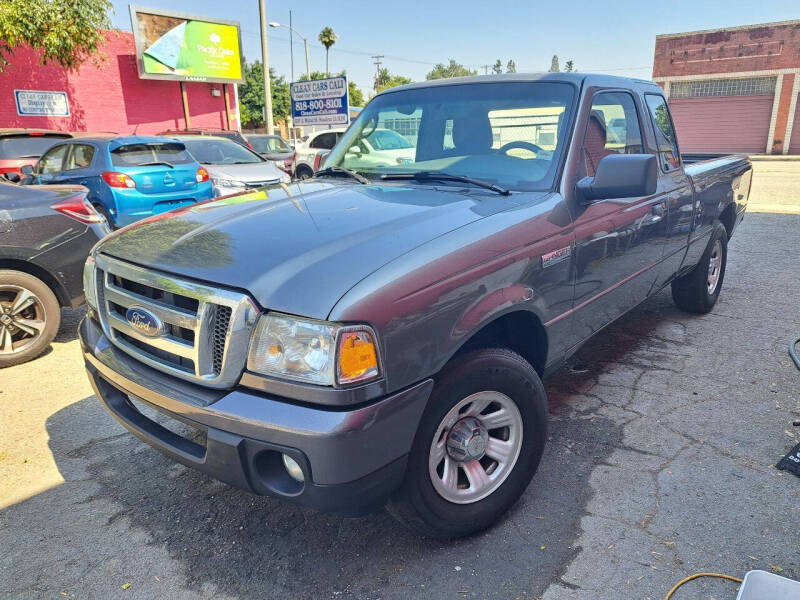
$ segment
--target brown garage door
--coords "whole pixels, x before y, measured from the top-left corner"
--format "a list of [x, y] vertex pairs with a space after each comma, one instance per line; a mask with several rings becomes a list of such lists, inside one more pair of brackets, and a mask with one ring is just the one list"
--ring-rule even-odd
[[790, 138], [789, 151], [790, 154], [800, 154], [800, 97], [798, 97], [791, 136]]
[[765, 153], [773, 103], [773, 95], [748, 95], [746, 96], [734, 96], [678, 98], [670, 99], [669, 104], [673, 117], [682, 153], [719, 153], [730, 152]]

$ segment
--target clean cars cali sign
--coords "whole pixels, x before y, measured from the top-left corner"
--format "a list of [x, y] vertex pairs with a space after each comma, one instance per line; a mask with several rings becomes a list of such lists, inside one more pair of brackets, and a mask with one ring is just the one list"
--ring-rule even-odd
[[66, 92], [58, 91], [22, 90], [14, 90], [17, 113], [20, 116], [43, 116], [66, 117], [70, 115], [68, 98]]
[[293, 82], [290, 89], [292, 108], [292, 118], [294, 126], [345, 124], [349, 123], [349, 117], [348, 86], [346, 77], [342, 76], [327, 79]]

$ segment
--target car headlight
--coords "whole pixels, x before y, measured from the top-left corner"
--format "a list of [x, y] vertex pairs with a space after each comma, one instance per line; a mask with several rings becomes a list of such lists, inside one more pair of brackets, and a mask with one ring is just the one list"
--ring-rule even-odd
[[98, 309], [97, 288], [96, 284], [97, 282], [95, 264], [95, 258], [90, 255], [85, 262], [83, 270], [83, 286], [87, 304], [96, 310]]
[[291, 177], [287, 174], [283, 174], [280, 178], [280, 183], [282, 183], [287, 184], [291, 182]]
[[376, 338], [371, 328], [359, 325], [353, 326], [311, 320], [276, 314], [267, 314], [260, 317], [251, 340], [247, 366], [249, 371], [265, 375], [296, 380], [321, 385], [343, 385], [375, 379], [381, 375]]
[[214, 178], [212, 181], [215, 187], [238, 188], [244, 189], [249, 186], [244, 182], [228, 179]]

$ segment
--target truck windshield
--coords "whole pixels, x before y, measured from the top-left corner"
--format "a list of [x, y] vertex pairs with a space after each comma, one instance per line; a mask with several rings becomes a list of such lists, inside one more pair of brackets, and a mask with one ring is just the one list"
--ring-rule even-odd
[[565, 131], [574, 93], [572, 84], [549, 82], [481, 82], [438, 86], [384, 93], [371, 101], [336, 145], [325, 163], [325, 167], [343, 167], [372, 179], [388, 174], [427, 172], [437, 172], [476, 178], [513, 190], [541, 190], [550, 188], [559, 158], [563, 150]]

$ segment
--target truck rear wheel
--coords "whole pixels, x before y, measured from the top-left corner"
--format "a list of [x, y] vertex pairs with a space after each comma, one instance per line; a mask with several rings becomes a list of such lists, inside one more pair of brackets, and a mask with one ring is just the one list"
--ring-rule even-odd
[[13, 270], [0, 270], [0, 368], [6, 367], [26, 362], [41, 354], [54, 338], [59, 329], [61, 316], [59, 303], [53, 291], [41, 280], [27, 273]]
[[389, 512], [402, 523], [420, 535], [442, 539], [456, 538], [478, 532], [492, 525], [516, 502], [527, 487], [539, 464], [546, 439], [547, 401], [541, 380], [531, 365], [516, 353], [503, 349], [482, 349], [457, 357], [440, 374], [416, 435], [409, 457], [404, 483], [387, 505]]
[[721, 223], [717, 222], [708, 245], [697, 266], [687, 274], [674, 280], [671, 285], [673, 299], [678, 308], [684, 311], [694, 313], [707, 313], [711, 311], [715, 304], [720, 293], [724, 278], [727, 259], [727, 245], [728, 239], [726, 229]]

